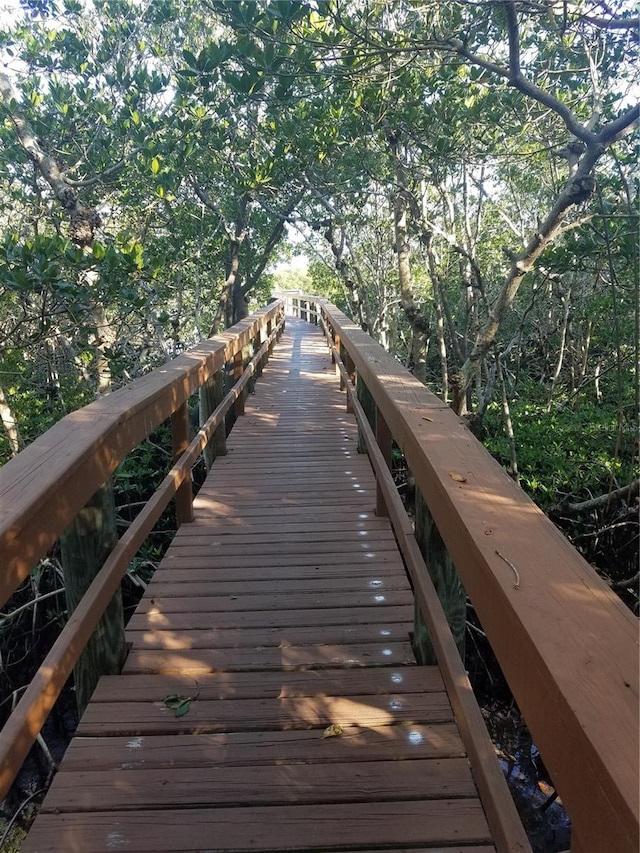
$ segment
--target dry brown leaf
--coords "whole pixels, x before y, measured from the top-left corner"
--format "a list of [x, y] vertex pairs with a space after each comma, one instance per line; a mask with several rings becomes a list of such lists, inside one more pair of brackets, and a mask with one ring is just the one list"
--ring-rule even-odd
[[423, 416], [422, 419], [429, 422], [433, 422], [433, 419], [425, 416]]
[[458, 482], [463, 483], [467, 482], [467, 478], [465, 477], [461, 474], [457, 472], [453, 471], [454, 472], [450, 472], [450, 476], [454, 481]]
[[324, 731], [322, 737], [323, 738], [337, 737], [343, 733], [343, 728], [338, 724], [330, 724]]

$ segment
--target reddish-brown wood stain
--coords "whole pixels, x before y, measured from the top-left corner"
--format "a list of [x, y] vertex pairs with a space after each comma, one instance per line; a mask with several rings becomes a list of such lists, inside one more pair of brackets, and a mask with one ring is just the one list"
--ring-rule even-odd
[[[121, 675], [102, 678], [23, 850], [27, 853], [50, 851], [317, 851], [488, 853], [495, 849], [438, 669], [415, 667], [410, 644], [414, 599], [388, 522], [375, 516], [376, 486], [366, 457], [356, 454], [357, 433], [319, 332], [305, 324], [292, 321], [228, 440], [228, 456], [218, 459], [195, 502], [195, 521], [182, 527], [128, 627], [131, 652]], [[163, 701], [170, 693], [193, 697], [187, 713], [179, 717]], [[329, 725], [343, 727], [338, 737], [322, 737]]]

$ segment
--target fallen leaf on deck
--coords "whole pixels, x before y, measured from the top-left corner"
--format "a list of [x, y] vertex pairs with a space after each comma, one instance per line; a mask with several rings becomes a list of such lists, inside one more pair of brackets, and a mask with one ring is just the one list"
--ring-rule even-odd
[[164, 705], [174, 710], [176, 717], [184, 716], [190, 709], [190, 704], [198, 698], [200, 690], [196, 681], [197, 693], [192, 696], [186, 696], [179, 694], [169, 694], [163, 701]]
[[422, 419], [429, 422], [433, 422], [433, 419], [429, 418], [430, 417], [423, 416]]
[[454, 481], [463, 483], [467, 482], [467, 478], [460, 474], [456, 472], [450, 472], [450, 476]]
[[322, 737], [323, 738], [337, 737], [343, 733], [343, 728], [338, 724], [330, 724], [324, 731]]

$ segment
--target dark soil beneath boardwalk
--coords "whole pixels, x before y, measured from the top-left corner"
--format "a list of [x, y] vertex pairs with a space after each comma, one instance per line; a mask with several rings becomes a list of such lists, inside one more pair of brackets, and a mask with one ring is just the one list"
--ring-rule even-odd
[[479, 631], [475, 615], [470, 612], [466, 641], [466, 667], [490, 735], [495, 747], [510, 790], [533, 849], [534, 853], [558, 853], [569, 849], [571, 834], [570, 820], [560, 800], [556, 799], [555, 790], [530, 733], [510, 692], [500, 668], [486, 639]]

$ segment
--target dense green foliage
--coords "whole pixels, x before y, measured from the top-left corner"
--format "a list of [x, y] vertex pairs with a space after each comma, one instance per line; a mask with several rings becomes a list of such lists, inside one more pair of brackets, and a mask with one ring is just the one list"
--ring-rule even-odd
[[[269, 299], [274, 288], [307, 290], [330, 298], [461, 414], [484, 443], [631, 605], [637, 607], [638, 524], [633, 495], [583, 509], [583, 503], [619, 490], [637, 479], [640, 336], [640, 305], [636, 161], [638, 22], [629, 0], [554, 2], [526, 0], [151, 0], [18, 0], [0, 34], [0, 465], [67, 413], [158, 366], [200, 339], [229, 326]], [[19, 590], [0, 626], [3, 663], [0, 691], [3, 714], [65, 619], [63, 568], [54, 550]], [[168, 429], [163, 426], [123, 462], [114, 479], [119, 529], [124, 531], [170, 465]], [[156, 538], [134, 560], [125, 583], [130, 601], [144, 585], [176, 524], [168, 510]], [[308, 260], [303, 269], [282, 266], [298, 253]]]
[[543, 505], [552, 507], [565, 494], [602, 489], [632, 479], [638, 406], [639, 304], [634, 128], [639, 118], [632, 97], [638, 48], [637, 23], [630, 3], [401, 2], [162, 0], [142, 9], [130, 0], [24, 0], [0, 35], [4, 71], [0, 71], [0, 218], [0, 456], [6, 460], [67, 412], [153, 368], [196, 340], [241, 318], [269, 297], [273, 285], [290, 287], [293, 275], [274, 271], [274, 264], [298, 250], [310, 260], [297, 283], [330, 297], [474, 424], [474, 429]]

